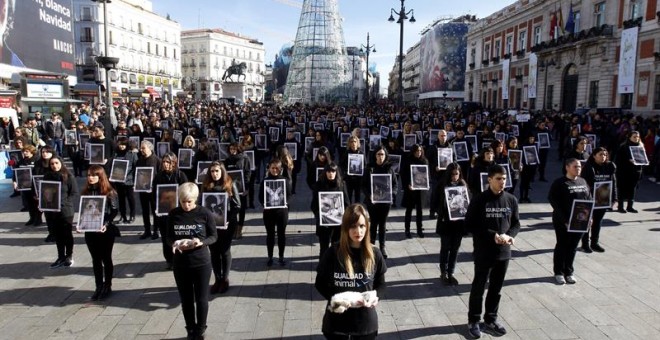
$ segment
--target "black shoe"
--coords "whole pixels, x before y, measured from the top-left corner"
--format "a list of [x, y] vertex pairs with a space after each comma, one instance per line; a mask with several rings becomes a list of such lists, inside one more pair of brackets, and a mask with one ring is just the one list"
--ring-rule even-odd
[[55, 242], [55, 238], [52, 234], [48, 234], [44, 241], [44, 242], [49, 243]]
[[159, 238], [159, 234], [157, 233], [152, 233], [151, 238], [153, 240], [155, 240]]
[[24, 207], [20, 209], [20, 212], [25, 212], [29, 211], [29, 209], [25, 207]]
[[127, 220], [124, 218], [122, 218], [118, 221], [114, 223], [117, 225], [122, 225], [127, 224]]
[[187, 331], [187, 340], [196, 340], [197, 336], [197, 332], [195, 330], [189, 329]]
[[112, 293], [111, 285], [109, 284], [104, 284], [102, 288], [101, 295], [100, 293], [99, 300], [104, 300], [109, 297]]
[[407, 239], [411, 239], [412, 237], [412, 235], [410, 231], [406, 231], [405, 234], [405, 236]]
[[459, 283], [457, 279], [451, 274], [449, 274], [448, 277], [449, 284], [452, 286], [457, 286]]
[[90, 298], [90, 300], [94, 301], [98, 301], [102, 291], [102, 287], [97, 287], [94, 293], [93, 294]]
[[50, 269], [54, 269], [62, 267], [65, 259], [59, 258], [57, 260], [50, 265]]
[[226, 293], [227, 292], [229, 287], [229, 283], [228, 279], [223, 279], [219, 286], [219, 293], [222, 294]]
[[266, 265], [269, 267], [271, 267], [273, 264], [273, 259], [271, 258], [269, 258]]
[[249, 209], [255, 209], [255, 208], [254, 204], [250, 204], [249, 207]]
[[622, 208], [620, 208], [616, 211], [619, 213], [624, 213], [624, 214], [628, 212]]
[[436, 214], [432, 212], [432, 213], [429, 214], [429, 219], [432, 220], [436, 219], [437, 217], [437, 215]]
[[451, 285], [451, 284], [449, 280], [448, 274], [446, 272], [442, 272], [444, 273], [441, 273], [441, 280], [444, 285], [447, 286]]
[[587, 244], [583, 244], [585, 245], [582, 245], [582, 250], [586, 253], [592, 253], [593, 251], [591, 247]]
[[135, 219], [134, 215], [133, 217], [132, 215], [128, 221], [128, 224], [130, 224], [134, 223]]
[[631, 207], [629, 207], [625, 210], [628, 212], [633, 213], [638, 213], [638, 210], [635, 209]]
[[596, 243], [591, 245], [591, 249], [594, 251], [602, 253], [603, 252], [605, 252], [605, 249], [601, 247], [598, 243]]
[[32, 223], [34, 224], [31, 224], [35, 227], [39, 227], [43, 225], [43, 221], [42, 220], [38, 220]]
[[479, 339], [481, 336], [481, 332], [480, 327], [478, 322], [474, 323], [468, 323], [468, 331], [471, 336], [475, 339]]
[[279, 258], [279, 265], [281, 266], [285, 266], [286, 264], [286, 260], [285, 262], [284, 258]]
[[25, 226], [28, 226], [33, 224], [34, 220], [32, 219], [28, 220], [25, 224]]
[[423, 232], [421, 230], [417, 232], [417, 234], [419, 238], [423, 238], [425, 237]]
[[216, 279], [215, 283], [211, 286], [209, 291], [211, 295], [216, 294], [219, 292], [221, 283], [220, 281]]
[[20, 196], [20, 192], [16, 191], [15, 191], [8, 197], [12, 198]]
[[62, 264], [65, 267], [72, 267], [74, 265], [74, 261], [71, 256], [67, 256], [64, 260]]
[[146, 233], [146, 232], [142, 234], [141, 234], [139, 238], [141, 240], [147, 239], [147, 238], [151, 237], [151, 233]]
[[488, 322], [484, 323], [484, 325], [488, 331], [492, 334], [496, 336], [502, 336], [506, 334], [507, 332], [505, 328], [503, 326], [499, 321], [496, 320], [492, 322]]

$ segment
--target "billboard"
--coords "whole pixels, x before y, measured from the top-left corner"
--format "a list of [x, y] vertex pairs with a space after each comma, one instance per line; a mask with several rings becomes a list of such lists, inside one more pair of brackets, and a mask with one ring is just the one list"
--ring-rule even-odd
[[461, 22], [438, 23], [423, 35], [420, 45], [421, 73], [420, 93], [439, 92], [434, 97], [441, 96], [445, 92], [461, 92], [461, 97], [464, 90], [466, 63], [466, 59], [468, 24]]
[[619, 59], [618, 82], [617, 87], [619, 95], [620, 94], [634, 93], [635, 70], [636, 66], [637, 54], [638, 26], [623, 30], [621, 36], [621, 45]]
[[3, 38], [0, 42], [0, 77], [10, 78], [13, 73], [29, 70], [33, 70], [64, 74], [75, 76], [73, 21], [72, 0], [41, 0], [37, 1], [15, 0], [0, 0], [0, 34]]

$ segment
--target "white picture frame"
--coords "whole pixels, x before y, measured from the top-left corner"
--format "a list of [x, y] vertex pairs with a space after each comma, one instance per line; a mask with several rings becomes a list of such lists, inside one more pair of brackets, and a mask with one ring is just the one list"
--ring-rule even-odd
[[155, 216], [167, 216], [172, 209], [178, 207], [178, 184], [157, 184], [156, 187], [156, 203]]
[[33, 182], [32, 175], [32, 167], [19, 167], [13, 169], [15, 175], [17, 188], [16, 186], [16, 191], [31, 191]]
[[449, 164], [453, 163], [453, 149], [451, 148], [437, 148], [437, 160], [438, 168], [441, 170], [446, 170]]
[[450, 221], [464, 220], [466, 215], [469, 204], [469, 196], [467, 186], [459, 186], [445, 187], [444, 191], [445, 195], [445, 202], [447, 209]]
[[269, 126], [269, 139], [270, 141], [275, 143], [279, 142], [280, 132], [280, 128], [271, 126], [270, 128]]
[[318, 213], [319, 219], [319, 224], [322, 226], [336, 226], [341, 225], [342, 218], [344, 213], [344, 199], [342, 191], [334, 191], [330, 192], [319, 192], [318, 195], [319, 209]]
[[104, 225], [104, 217], [106, 205], [106, 196], [98, 196], [84, 195], [80, 197], [78, 220], [77, 218], [76, 230], [79, 232], [100, 232]]
[[243, 152], [247, 157], [250, 165], [250, 170], [252, 171], [256, 170], [255, 154], [253, 150], [247, 150]]
[[240, 170], [229, 170], [227, 171], [227, 175], [229, 175], [236, 184], [239, 194], [243, 195], [245, 192], [245, 187], [246, 189], [244, 174], [243, 170], [239, 169]]
[[210, 166], [212, 163], [212, 161], [201, 161], [197, 163], [197, 169], [195, 183], [198, 184], [202, 184], [204, 180], [205, 177], [208, 176], [208, 170]]
[[38, 184], [40, 185], [39, 194], [39, 210], [46, 212], [61, 212], [61, 188], [62, 182], [56, 181], [49, 181], [43, 180]]
[[633, 164], [639, 166], [645, 166], [649, 165], [649, 161], [645, 151], [644, 147], [640, 146], [629, 146], [630, 153], [632, 158]]
[[371, 174], [371, 202], [375, 204], [382, 203], [389, 204], [393, 203], [393, 185], [392, 178], [391, 174]]
[[297, 159], [297, 157], [298, 143], [292, 142], [285, 142], [284, 145], [288, 150], [293, 160], [296, 161]]
[[65, 129], [64, 136], [64, 145], [73, 146], [71, 145], [76, 145], [77, 139], [77, 133], [76, 129]]
[[452, 145], [455, 156], [455, 158], [457, 162], [468, 161], [470, 160], [469, 150], [466, 141], [462, 141], [458, 142], [454, 142]]
[[613, 203], [612, 201], [613, 185], [613, 181], [599, 181], [594, 183], [594, 187], [593, 189], [592, 196], [594, 200], [594, 205], [593, 209], [607, 209], [611, 208]]
[[411, 175], [410, 182], [411, 190], [430, 190], [429, 170], [428, 165], [424, 164], [410, 164], [410, 177]]
[[177, 160], [178, 158], [178, 168], [181, 169], [192, 169], [194, 151], [193, 149], [185, 148], [180, 148], [178, 151]]
[[362, 176], [364, 172], [364, 155], [355, 153], [349, 153], [347, 157], [348, 157], [347, 164], [347, 174], [351, 176]]
[[265, 134], [256, 134], [255, 137], [255, 148], [258, 150], [267, 151], [268, 149], [267, 139], [267, 135]]
[[276, 179], [272, 180], [264, 180], [264, 209], [271, 209], [288, 208], [286, 198], [287, 194], [286, 181], [285, 179]]
[[151, 193], [152, 189], [154, 174], [154, 168], [150, 167], [136, 167], [134, 183], [134, 192], [140, 192]]
[[478, 143], [478, 139], [476, 135], [466, 135], [465, 134], [464, 139], [469, 142], [472, 147], [473, 152], [475, 152], [475, 153], [479, 151]]
[[388, 157], [391, 164], [391, 167], [393, 171], [395, 174], [399, 174], [400, 173], [401, 159], [401, 155], [395, 154], [389, 154], [389, 156]]
[[111, 182], [125, 183], [128, 175], [128, 171], [129, 161], [120, 159], [113, 159], [109, 178], [107, 179]]
[[407, 152], [411, 151], [414, 144], [415, 145], [417, 141], [417, 135], [415, 134], [404, 134], [403, 141], [403, 150]]
[[105, 145], [103, 144], [87, 143], [89, 150], [89, 163], [91, 164], [95, 164], [104, 165], [105, 161]]
[[224, 230], [228, 229], [228, 222], [227, 218], [228, 208], [228, 194], [225, 192], [203, 192], [202, 197], [201, 204], [215, 215], [221, 217], [221, 223], [216, 223], [216, 228], [219, 229]]
[[40, 183], [43, 179], [44, 175], [33, 175], [32, 178], [35, 190], [35, 195], [38, 197], [40, 197]]
[[157, 145], [157, 157], [161, 159], [168, 153], [170, 152], [170, 143], [168, 142], [158, 142]]
[[537, 135], [539, 148], [542, 149], [548, 149], [552, 146], [551, 145], [549, 134], [544, 132], [545, 133], [538, 133]]
[[525, 159], [525, 164], [530, 165], [538, 165], [539, 163], [539, 157], [537, 151], [536, 146], [532, 145], [527, 145], [529, 146], [523, 146], [523, 151]]
[[592, 215], [594, 208], [594, 200], [573, 200], [570, 216], [568, 224], [568, 232], [579, 233], [584, 233], [588, 232]]
[[518, 170], [518, 171], [522, 170], [522, 157], [523, 151], [521, 150], [517, 150], [511, 149], [507, 151], [509, 160], [511, 165], [514, 170]]
[[488, 173], [484, 172], [480, 172], [480, 186], [481, 192], [483, 192], [489, 189], [488, 177]]

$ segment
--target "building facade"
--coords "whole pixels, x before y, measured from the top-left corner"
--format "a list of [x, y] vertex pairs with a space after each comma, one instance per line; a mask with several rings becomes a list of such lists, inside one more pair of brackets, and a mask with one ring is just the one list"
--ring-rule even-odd
[[[264, 60], [265, 50], [263, 43], [254, 39], [220, 29], [198, 29], [183, 31], [181, 36], [182, 44], [182, 71], [185, 90], [196, 99], [213, 100], [224, 97], [222, 89], [222, 82], [241, 82], [244, 86], [244, 99], [254, 101], [263, 101], [265, 92], [265, 78], [264, 73], [266, 69]], [[244, 63], [244, 77], [236, 75], [223, 79], [228, 68], [234, 65], [240, 65]]]
[[419, 42], [407, 50], [406, 55], [403, 61], [403, 69], [404, 105], [417, 105], [418, 103], [420, 79], [420, 64], [421, 60], [420, 55], [420, 44]]
[[352, 79], [350, 83], [352, 90], [351, 92], [352, 102], [356, 104], [363, 103], [365, 96], [365, 91], [366, 85], [365, 81], [366, 65], [365, 53], [357, 47], [350, 46], [346, 48], [347, 52], [349, 69]]
[[[660, 74], [657, 70], [660, 59], [660, 30], [658, 25], [660, 18], [656, 0], [586, 1], [565, 1], [521, 0], [479, 21], [469, 29], [464, 100], [481, 102], [485, 107], [493, 109], [513, 108], [528, 109], [548, 109], [571, 112], [581, 109], [619, 107], [641, 113], [660, 109]], [[619, 62], [622, 54], [625, 59], [625, 67]], [[619, 79], [621, 70], [625, 70], [625, 78]], [[625, 52], [621, 54], [622, 38]]]
[[[168, 18], [164, 18], [153, 12], [152, 2], [148, 0], [116, 0], [106, 4], [84, 0], [73, 0], [74, 16], [74, 35], [76, 68], [80, 82], [74, 90], [78, 96], [94, 96], [94, 91], [98, 84], [105, 84], [105, 73], [95, 61], [95, 56], [119, 57], [117, 68], [109, 72], [113, 97], [143, 97], [154, 99], [163, 96], [171, 97], [181, 89], [181, 44], [180, 39], [181, 31], [180, 24]], [[108, 33], [107, 52], [104, 25]], [[106, 6], [107, 18], [104, 17], [104, 6]]]
[[[394, 63], [392, 68], [389, 73], [389, 80], [387, 94], [389, 100], [393, 101], [399, 98], [399, 56], [397, 56]], [[403, 56], [403, 57], [405, 61], [405, 56]]]

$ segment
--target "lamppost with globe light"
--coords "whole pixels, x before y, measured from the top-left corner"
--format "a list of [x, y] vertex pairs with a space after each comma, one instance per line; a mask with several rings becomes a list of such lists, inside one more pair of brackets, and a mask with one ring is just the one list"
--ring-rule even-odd
[[[405, 20], [408, 19], [410, 23], [416, 22], [414, 15], [414, 9], [410, 9], [407, 13], [404, 4], [406, 0], [400, 0], [401, 4], [401, 8], [398, 12], [393, 8], [391, 8], [391, 14], [388, 20], [390, 23], [395, 21], [394, 14], [398, 16], [398, 20], [395, 20], [400, 26], [399, 53], [398, 59], [399, 67], [399, 80], [398, 78], [399, 92], [398, 105], [402, 108], [404, 104], [403, 97], [403, 46], [404, 24]], [[411, 16], [408, 18], [409, 13]]]

